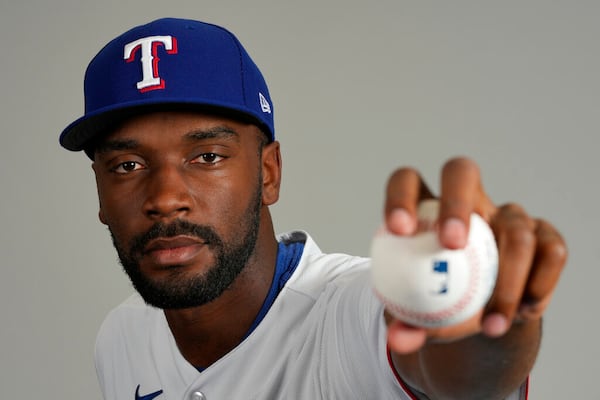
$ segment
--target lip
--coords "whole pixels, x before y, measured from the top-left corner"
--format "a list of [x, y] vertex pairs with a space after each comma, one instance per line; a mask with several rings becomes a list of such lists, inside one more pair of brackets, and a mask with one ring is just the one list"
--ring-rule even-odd
[[194, 259], [198, 253], [208, 244], [197, 238], [186, 236], [178, 236], [171, 238], [160, 238], [150, 241], [144, 250], [144, 255], [150, 258], [155, 265], [162, 266], [182, 265], [188, 263]]

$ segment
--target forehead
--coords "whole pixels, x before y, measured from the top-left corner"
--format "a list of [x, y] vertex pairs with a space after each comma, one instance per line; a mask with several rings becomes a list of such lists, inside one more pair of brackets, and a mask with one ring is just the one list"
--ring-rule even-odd
[[218, 128], [224, 131], [228, 131], [242, 139], [255, 139], [259, 134], [263, 135], [258, 127], [252, 124], [228, 117], [220, 115], [196, 112], [180, 111], [160, 111], [147, 113], [131, 117], [120, 123], [104, 136], [105, 141], [121, 136], [135, 136], [139, 138], [146, 136], [150, 136], [153, 132], [158, 131], [170, 137], [175, 137], [179, 134], [184, 135], [193, 131], [204, 131], [209, 132]]
[[130, 150], [143, 147], [150, 148], [154, 147], [164, 151], [170, 147], [197, 143], [202, 140], [227, 140], [231, 144], [241, 147], [254, 148], [258, 145], [262, 146], [269, 140], [261, 129], [252, 123], [227, 116], [216, 114], [192, 111], [155, 111], [133, 116], [116, 125], [95, 141], [86, 152], [93, 160], [100, 154], [113, 150]]

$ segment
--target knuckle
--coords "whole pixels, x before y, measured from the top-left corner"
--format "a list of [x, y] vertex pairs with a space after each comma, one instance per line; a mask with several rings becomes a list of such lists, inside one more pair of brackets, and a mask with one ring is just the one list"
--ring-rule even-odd
[[540, 245], [541, 249], [540, 250], [546, 259], [553, 265], [559, 265], [561, 266], [565, 264], [568, 256], [568, 251], [567, 247], [563, 241], [556, 239], [557, 240], [548, 241]]
[[501, 206], [499, 210], [500, 210], [500, 214], [508, 218], [513, 218], [522, 217], [526, 216], [526, 213], [524, 209], [520, 204], [514, 202], [510, 202]]
[[517, 249], [529, 249], [534, 247], [536, 243], [536, 237], [534, 233], [530, 230], [520, 226], [512, 227], [507, 233], [506, 238], [507, 244], [510, 248]]
[[516, 316], [519, 321], [529, 321], [536, 320], [542, 317], [545, 310], [544, 306], [540, 304], [533, 305], [529, 305], [526, 307], [522, 307], [518, 312], [517, 316]]
[[541, 318], [547, 308], [551, 298], [551, 296], [547, 295], [539, 296], [539, 300], [533, 301], [528, 301], [525, 299], [519, 308], [517, 317], [522, 320], [535, 320]]
[[549, 223], [541, 218], [538, 222], [539, 250], [543, 256], [547, 258], [552, 263], [560, 265], [566, 262], [568, 255], [568, 249], [565, 241], [558, 231]]

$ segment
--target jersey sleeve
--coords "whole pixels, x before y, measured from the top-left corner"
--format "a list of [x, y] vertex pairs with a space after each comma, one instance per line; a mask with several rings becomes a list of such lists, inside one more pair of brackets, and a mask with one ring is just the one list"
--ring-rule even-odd
[[371, 289], [368, 268], [364, 268], [339, 278], [326, 289], [327, 312], [325, 316], [322, 343], [321, 363], [327, 366], [323, 368], [324, 380], [332, 383], [330, 398], [345, 398], [348, 394], [343, 386], [352, 387], [354, 392], [350, 398], [368, 398], [409, 400], [414, 398], [397, 380], [387, 358], [386, 327], [383, 318], [383, 307]]
[[[387, 340], [387, 329], [383, 316], [383, 306], [371, 288], [368, 268], [347, 278], [346, 282], [341, 281], [338, 296], [333, 296], [334, 308], [339, 315], [335, 318], [339, 323], [338, 333], [340, 338], [335, 349], [341, 359], [339, 368], [345, 375], [345, 380], [351, 382], [361, 382], [358, 386], [364, 390], [358, 398], [405, 399], [420, 399], [404, 381], [396, 371], [391, 361]], [[518, 389], [504, 400], [526, 400], [528, 396], [528, 379]], [[373, 386], [373, 381], [379, 386], [376, 390]], [[373, 396], [375, 391], [379, 391], [378, 397]], [[355, 331], [356, 335], [348, 334]], [[333, 358], [333, 354], [328, 355]]]

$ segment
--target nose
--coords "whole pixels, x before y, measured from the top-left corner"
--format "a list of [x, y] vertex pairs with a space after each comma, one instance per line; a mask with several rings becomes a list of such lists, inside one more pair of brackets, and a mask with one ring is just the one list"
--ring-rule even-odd
[[185, 176], [184, 171], [173, 165], [164, 165], [159, 168], [155, 168], [148, 174], [145, 191], [145, 198], [143, 206], [143, 212], [149, 218], [154, 220], [167, 219], [174, 219], [183, 216], [191, 211], [194, 201], [190, 189], [189, 183]]

